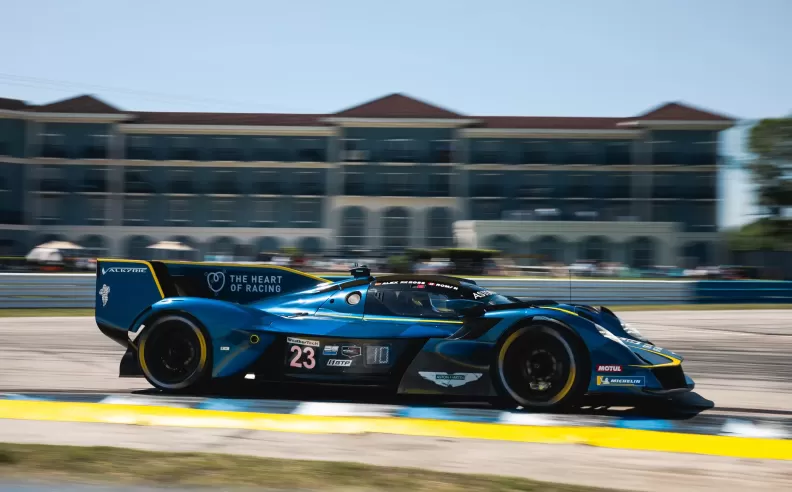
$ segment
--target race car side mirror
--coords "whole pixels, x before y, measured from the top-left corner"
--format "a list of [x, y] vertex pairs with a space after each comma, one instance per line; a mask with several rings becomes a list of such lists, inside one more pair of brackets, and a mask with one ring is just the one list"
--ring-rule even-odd
[[446, 307], [460, 314], [467, 316], [477, 316], [484, 313], [484, 303], [478, 301], [466, 299], [453, 299], [446, 301]]

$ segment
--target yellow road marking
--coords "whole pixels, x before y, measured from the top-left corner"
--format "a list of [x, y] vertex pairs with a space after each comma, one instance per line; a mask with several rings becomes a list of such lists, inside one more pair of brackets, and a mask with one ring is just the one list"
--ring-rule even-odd
[[103, 423], [200, 428], [223, 428], [318, 434], [347, 434], [378, 433], [449, 438], [465, 438], [540, 443], [577, 444], [620, 449], [700, 454], [755, 459], [792, 460], [792, 440], [689, 434], [629, 429], [574, 426], [530, 426], [388, 417], [341, 417], [203, 410], [167, 407], [81, 403], [3, 400], [0, 403], [0, 418], [24, 420]]

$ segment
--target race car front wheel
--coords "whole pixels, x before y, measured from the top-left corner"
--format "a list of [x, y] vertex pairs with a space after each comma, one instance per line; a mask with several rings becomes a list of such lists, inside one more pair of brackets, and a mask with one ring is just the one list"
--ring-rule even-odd
[[178, 315], [167, 315], [155, 320], [151, 326], [142, 333], [138, 349], [138, 359], [144, 375], [153, 386], [166, 391], [181, 391], [195, 389], [207, 379], [211, 367], [209, 363], [210, 348], [203, 331], [197, 323], [186, 317]]
[[585, 390], [588, 377], [584, 351], [579, 340], [561, 326], [557, 327], [549, 323], [536, 323], [521, 327], [509, 334], [499, 347], [495, 366], [496, 384], [502, 395], [501, 404], [548, 411], [564, 409], [574, 405]]

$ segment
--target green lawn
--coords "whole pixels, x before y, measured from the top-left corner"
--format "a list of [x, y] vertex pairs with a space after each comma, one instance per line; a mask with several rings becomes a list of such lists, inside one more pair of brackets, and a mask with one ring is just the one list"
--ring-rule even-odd
[[372, 466], [352, 463], [275, 459], [215, 454], [187, 453], [159, 453], [107, 447], [82, 447], [8, 444], [0, 443], [0, 479], [28, 479], [47, 483], [98, 483], [118, 485], [198, 486], [227, 488], [250, 486], [282, 490], [351, 491], [508, 491], [591, 492], [602, 489], [542, 482], [510, 477], [441, 473], [416, 469]]

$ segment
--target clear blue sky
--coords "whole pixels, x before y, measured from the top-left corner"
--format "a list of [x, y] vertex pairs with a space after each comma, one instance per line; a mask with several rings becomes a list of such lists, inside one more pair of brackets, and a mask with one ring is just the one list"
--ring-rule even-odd
[[[0, 35], [0, 95], [41, 103], [80, 93], [95, 93], [118, 107], [141, 110], [330, 112], [391, 92], [406, 92], [466, 114], [588, 116], [621, 116], [639, 113], [665, 101], [679, 100], [749, 120], [792, 112], [792, 0], [534, 1], [344, 0], [102, 1], [24, 1], [3, 3], [3, 28]], [[749, 200], [741, 176], [726, 175], [728, 223], [739, 221]], [[739, 150], [739, 134], [730, 137], [728, 147]]]

